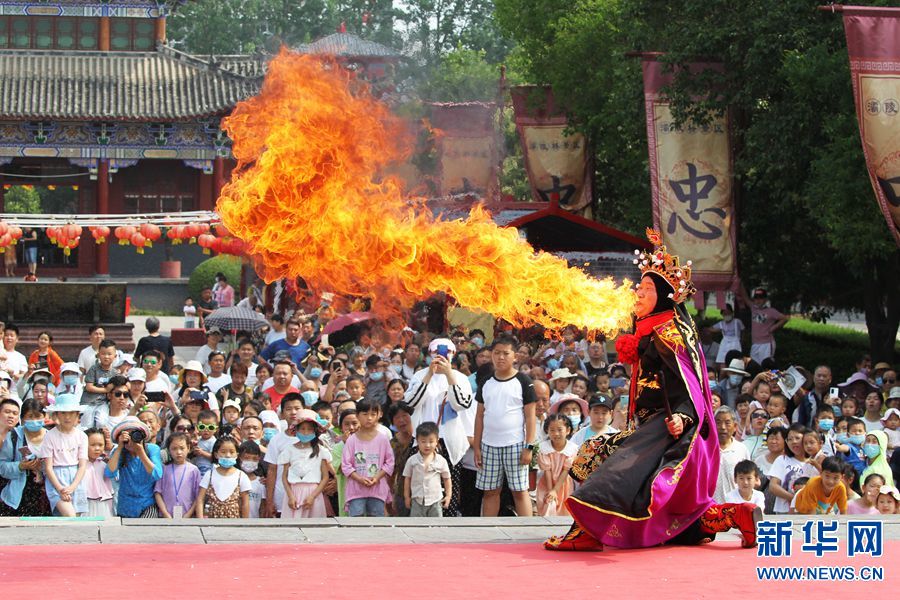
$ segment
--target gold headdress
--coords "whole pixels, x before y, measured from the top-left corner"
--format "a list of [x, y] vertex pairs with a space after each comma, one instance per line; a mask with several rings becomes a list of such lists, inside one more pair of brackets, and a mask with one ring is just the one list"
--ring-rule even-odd
[[643, 252], [639, 250], [634, 250], [637, 257], [634, 262], [640, 270], [642, 276], [648, 273], [655, 273], [666, 281], [675, 291], [668, 296], [676, 303], [681, 303], [688, 299], [697, 291], [691, 280], [691, 269], [692, 261], [688, 260], [684, 266], [680, 265], [678, 257], [668, 253], [659, 232], [648, 228], [646, 234], [648, 239], [655, 248], [651, 251]]

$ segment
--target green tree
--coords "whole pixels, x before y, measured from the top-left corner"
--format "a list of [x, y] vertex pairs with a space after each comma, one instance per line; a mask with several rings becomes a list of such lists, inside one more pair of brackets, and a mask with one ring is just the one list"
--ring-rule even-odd
[[42, 212], [41, 207], [41, 198], [35, 188], [26, 188], [22, 186], [13, 186], [3, 192], [4, 204], [5, 212], [21, 214], [39, 214]]
[[434, 70], [431, 76], [424, 80], [418, 88], [418, 92], [422, 100], [442, 102], [495, 101], [499, 95], [500, 69], [498, 65], [489, 64], [485, 59], [485, 51], [459, 47], [444, 56]]
[[[864, 308], [874, 357], [891, 360], [900, 318], [900, 255], [874, 202], [862, 159], [841, 20], [815, 11], [815, 4], [802, 0], [730, 2], [723, 0], [688, 0], [678, 3], [631, 0], [496, 0], [498, 22], [518, 45], [516, 55], [535, 82], [549, 83], [570, 114], [572, 125], [584, 131], [594, 143], [602, 218], [638, 234], [649, 221], [649, 182], [640, 63], [626, 55], [627, 51], [661, 51], [677, 75], [668, 92], [680, 120], [701, 119], [710, 111], [731, 110], [735, 145], [735, 175], [739, 201], [739, 268], [744, 281], [769, 285], [781, 306]], [[723, 63], [723, 72], [692, 76], [677, 66], [709, 59]]]

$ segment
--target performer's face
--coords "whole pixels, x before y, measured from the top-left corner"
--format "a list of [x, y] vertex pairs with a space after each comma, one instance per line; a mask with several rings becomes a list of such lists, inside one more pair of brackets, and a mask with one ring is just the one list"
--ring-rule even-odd
[[634, 313], [639, 319], [650, 314], [656, 305], [657, 301], [657, 295], [655, 286], [650, 277], [644, 277], [641, 281], [636, 292], [637, 298], [634, 309]]

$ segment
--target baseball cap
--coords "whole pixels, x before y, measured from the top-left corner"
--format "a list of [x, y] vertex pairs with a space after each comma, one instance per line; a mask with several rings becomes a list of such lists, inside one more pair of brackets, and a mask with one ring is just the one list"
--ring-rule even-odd
[[616, 400], [614, 400], [602, 394], [595, 394], [590, 398], [589, 403], [589, 410], [596, 406], [600, 406], [608, 408], [609, 410], [613, 410], [616, 404]]

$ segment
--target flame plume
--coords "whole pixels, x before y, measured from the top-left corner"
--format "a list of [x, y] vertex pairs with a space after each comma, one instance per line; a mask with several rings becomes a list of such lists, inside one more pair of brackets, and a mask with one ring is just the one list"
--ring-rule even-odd
[[570, 324], [610, 334], [629, 326], [634, 297], [628, 281], [618, 286], [612, 279], [596, 280], [551, 254], [536, 252], [511, 229], [497, 228], [485, 211], [477, 207], [465, 221], [436, 218], [420, 203], [409, 203], [398, 180], [378, 175], [403, 157], [409, 145], [402, 122], [371, 96], [367, 88], [336, 64], [282, 50], [271, 64], [260, 95], [239, 104], [223, 124], [234, 143], [233, 152], [239, 164], [218, 201], [217, 209], [227, 229], [245, 242], [265, 280], [303, 276], [313, 290], [371, 297], [374, 312], [389, 318], [423, 297], [444, 290], [465, 307], [481, 309], [521, 327], [537, 323], [554, 330]]

